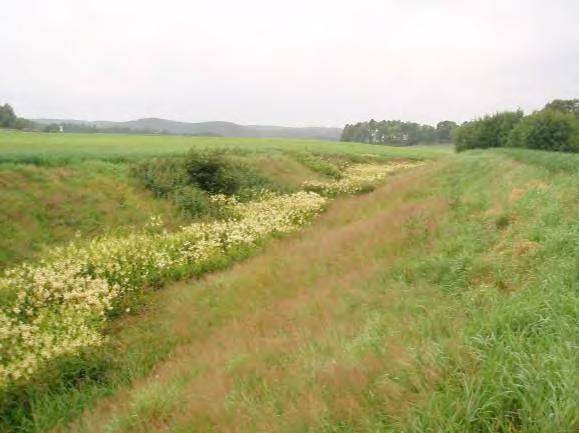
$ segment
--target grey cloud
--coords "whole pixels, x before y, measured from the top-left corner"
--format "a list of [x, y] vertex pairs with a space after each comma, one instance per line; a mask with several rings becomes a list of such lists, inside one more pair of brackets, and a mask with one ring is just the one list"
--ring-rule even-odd
[[397, 118], [431, 123], [448, 118], [461, 121], [491, 111], [516, 108], [537, 109], [550, 99], [579, 97], [579, 2], [571, 0], [460, 1], [456, 0], [366, 1], [295, 0], [283, 1], [246, 0], [180, 1], [56, 0], [51, 2], [22, 0], [5, 4], [0, 19], [0, 101], [11, 102], [22, 116], [119, 120], [153, 116], [187, 121], [226, 120], [249, 124], [318, 125], [342, 126], [346, 122], [371, 118]]

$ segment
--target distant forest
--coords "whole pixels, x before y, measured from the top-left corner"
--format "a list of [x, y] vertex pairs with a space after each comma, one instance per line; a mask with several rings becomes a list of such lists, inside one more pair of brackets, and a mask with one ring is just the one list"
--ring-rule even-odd
[[[72, 133], [99, 133], [122, 134], [135, 134], [139, 135], [143, 134], [148, 135], [176, 135], [167, 130], [141, 129], [137, 129], [129, 127], [117, 126], [102, 126], [88, 125], [76, 123], [59, 122], [46, 125], [37, 124], [39, 130], [46, 132], [60, 132], [60, 131]], [[177, 135], [204, 136], [222, 136], [219, 134], [211, 133], [191, 134], [182, 133]]]
[[370, 121], [353, 124], [347, 124], [344, 128], [341, 137], [341, 141], [406, 146], [421, 143], [446, 142], [452, 142], [453, 138], [453, 134], [458, 125], [453, 121], [446, 120], [440, 122], [434, 127], [430, 125], [425, 125], [412, 122], [405, 122], [397, 120], [386, 120], [378, 121], [371, 119]]

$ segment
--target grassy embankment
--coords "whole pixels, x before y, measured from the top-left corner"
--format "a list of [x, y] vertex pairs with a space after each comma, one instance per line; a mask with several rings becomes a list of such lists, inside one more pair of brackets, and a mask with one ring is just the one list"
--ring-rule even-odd
[[[506, 150], [468, 153], [442, 160], [399, 176], [369, 195], [337, 200], [316, 223], [297, 236], [272, 242], [261, 254], [229, 270], [198, 281], [183, 281], [151, 295], [148, 310], [118, 322], [100, 371], [49, 393], [34, 395], [26, 414], [25, 431], [190, 432], [195, 431], [281, 431], [358, 432], [362, 431], [529, 432], [574, 432], [577, 428], [577, 333], [579, 274], [579, 159], [573, 155]], [[66, 429], [66, 421], [78, 416]]]
[[118, 342], [145, 366], [150, 358], [142, 349], [163, 340], [173, 355], [157, 364], [151, 373], [103, 401], [72, 427], [72, 431], [318, 431], [573, 432], [577, 427], [577, 305], [579, 241], [577, 158], [572, 156], [521, 152], [476, 152], [407, 174], [368, 196], [337, 202], [321, 220], [296, 239], [279, 241], [256, 258], [232, 270], [196, 283], [180, 283], [159, 294], [150, 317], [134, 321], [131, 331], [120, 331]]
[[[21, 231], [24, 244], [30, 247], [12, 260], [36, 258], [47, 259], [55, 266], [41, 264], [29, 275], [28, 271], [3, 280], [3, 300], [13, 306], [4, 308], [2, 316], [2, 371], [3, 379], [33, 375], [33, 382], [7, 391], [2, 397], [2, 428], [18, 428], [28, 424], [35, 415], [35, 402], [46, 395], [50, 395], [62, 385], [65, 394], [78, 388], [84, 392], [86, 387], [81, 385], [88, 379], [93, 384], [99, 383], [98, 393], [107, 392], [110, 386], [107, 376], [109, 365], [111, 352], [101, 353], [89, 350], [82, 356], [46, 364], [46, 370], [38, 376], [38, 355], [50, 360], [63, 350], [68, 351], [70, 345], [85, 344], [98, 338], [98, 323], [92, 324], [88, 315], [95, 314], [109, 302], [104, 299], [120, 291], [134, 290], [126, 285], [136, 278], [147, 285], [166, 274], [182, 273], [177, 262], [165, 270], [167, 255], [179, 244], [171, 245], [181, 237], [179, 228], [167, 243], [153, 234], [139, 234], [152, 214], [145, 206], [155, 209], [169, 210], [163, 215], [173, 219], [169, 222], [191, 221], [191, 215], [176, 214], [169, 201], [153, 198], [135, 178], [140, 176], [138, 168], [143, 162], [152, 160], [144, 153], [134, 158], [107, 160], [107, 153], [102, 148], [102, 160], [93, 160], [91, 154], [83, 154], [83, 141], [77, 141], [76, 157], [65, 157], [56, 149], [48, 147], [42, 158], [5, 161], [2, 165], [7, 181], [3, 193], [6, 199], [5, 218], [7, 225], [8, 249], [2, 252], [9, 257], [15, 243], [10, 241], [14, 227], [21, 228], [23, 220], [13, 216], [19, 213], [32, 215], [42, 222], [35, 227], [31, 223]], [[229, 185], [236, 178], [244, 184], [243, 176], [248, 176], [249, 185], [273, 187], [277, 190], [290, 193], [299, 189], [304, 180], [317, 181], [317, 187], [344, 173], [344, 163], [384, 160], [393, 156], [403, 156], [405, 151], [397, 149], [379, 149], [378, 154], [361, 154], [360, 149], [373, 150], [371, 146], [362, 146], [358, 149], [350, 145], [343, 146], [343, 152], [333, 153], [324, 146], [336, 144], [318, 142], [321, 152], [306, 152], [294, 149], [294, 142], [279, 140], [276, 150], [254, 143], [255, 151], [222, 144], [219, 148], [227, 148], [225, 155], [212, 162], [228, 166], [221, 181], [227, 181], [220, 186]], [[77, 231], [83, 238], [89, 239], [95, 235], [108, 234], [96, 243], [81, 240], [76, 242], [81, 249], [72, 252], [73, 263], [66, 254], [55, 252], [52, 247], [65, 241], [60, 229], [68, 236]], [[190, 188], [179, 179], [187, 173], [178, 173], [176, 178], [164, 169], [159, 171], [148, 163], [147, 176], [154, 175], [155, 184], [178, 180], [176, 186]], [[232, 251], [221, 259], [208, 257], [209, 263], [194, 266], [192, 273], [198, 268], [219, 268], [234, 260], [237, 253]], [[281, 213], [280, 227], [270, 227], [282, 232], [291, 228], [281, 215], [292, 211], [295, 206], [313, 206], [314, 202], [301, 204], [294, 200]], [[205, 159], [196, 157], [192, 160], [175, 159], [159, 161], [159, 166], [180, 169], [182, 163], [199, 163]], [[109, 280], [91, 283], [82, 279], [87, 271], [91, 276], [95, 272], [104, 273]], [[75, 308], [77, 296], [87, 297], [88, 304], [71, 317], [68, 310]], [[75, 282], [65, 277], [79, 265], [86, 268]], [[155, 255], [155, 250], [148, 251], [159, 240], [157, 252], [165, 257], [158, 265], [149, 262]], [[271, 230], [262, 224], [267, 222], [260, 217], [261, 221], [244, 235], [255, 236], [254, 230]], [[49, 240], [36, 256], [33, 245], [41, 244], [43, 239]], [[100, 301], [93, 297], [105, 289], [111, 293]], [[335, 187], [351, 189], [354, 185], [349, 181], [344, 184], [339, 182]], [[127, 272], [117, 268], [117, 260], [128, 264]], [[410, 159], [423, 155], [412, 149], [407, 152]], [[114, 218], [110, 218], [119, 207], [126, 208], [126, 214], [121, 212]], [[96, 225], [88, 216], [95, 214], [101, 218]], [[131, 224], [129, 217], [140, 217], [139, 224]], [[44, 339], [57, 337], [53, 344], [43, 344]], [[202, 191], [191, 190], [190, 198], [196, 198]], [[208, 249], [206, 245], [201, 249], [190, 250], [196, 255]], [[235, 222], [232, 227], [236, 233], [243, 227]], [[126, 242], [140, 244], [130, 251]], [[66, 293], [60, 294], [63, 289], [74, 291], [69, 298]], [[74, 327], [57, 325], [78, 321]], [[267, 212], [273, 211], [274, 202], [269, 202]], [[44, 237], [36, 239], [33, 227]], [[48, 273], [57, 280], [44, 281]], [[150, 228], [157, 234], [159, 228], [156, 224]], [[32, 325], [32, 334], [20, 326], [26, 327]], [[88, 284], [84, 295], [78, 290]], [[133, 199], [126, 203], [124, 195], [128, 195]], [[264, 217], [278, 219], [275, 213]], [[34, 280], [27, 282], [31, 275], [37, 275]], [[183, 211], [182, 203], [178, 202], [179, 211]], [[177, 199], [187, 198], [181, 192]], [[135, 266], [143, 271], [135, 274]], [[121, 282], [121, 287], [109, 286]], [[43, 135], [35, 135], [36, 139], [42, 139]], [[91, 136], [77, 136], [87, 140]], [[223, 241], [220, 236], [212, 241]], [[50, 317], [61, 317], [56, 322]], [[235, 168], [238, 162], [244, 167]], [[101, 204], [108, 208], [101, 211]], [[64, 294], [62, 306], [59, 300]], [[256, 248], [241, 248], [248, 251]], [[208, 234], [212, 238], [218, 233]]]
[[305, 179], [324, 179], [323, 174], [318, 173], [298, 158], [313, 151], [320, 154], [354, 157], [369, 153], [383, 157], [423, 158], [444, 155], [440, 149], [424, 150], [387, 148], [365, 145], [360, 146], [333, 142], [267, 139], [226, 139], [218, 138], [85, 134], [53, 134], [10, 132], [2, 131], [0, 135], [0, 202], [0, 269], [24, 260], [41, 257], [45, 248], [65, 243], [78, 237], [88, 238], [112, 232], [121, 232], [142, 228], [149, 222], [152, 215], [159, 216], [170, 231], [189, 221], [175, 205], [163, 200], [157, 200], [137, 182], [131, 174], [131, 168], [134, 163], [157, 156], [183, 155], [191, 149], [218, 148], [227, 149], [255, 166], [258, 171], [275, 180], [289, 190], [296, 190]]
[[[275, 241], [262, 254], [230, 270], [200, 281], [179, 283], [150, 295], [148, 310], [117, 322], [110, 345], [84, 377], [73, 376], [59, 388], [35, 389], [12, 420], [25, 431], [65, 430], [66, 423], [99, 401], [69, 426], [69, 431], [374, 431], [573, 432], [577, 427], [577, 347], [579, 227], [579, 162], [576, 156], [517, 150], [474, 152], [437, 162], [399, 177], [367, 196], [338, 200], [316, 224], [297, 237]], [[63, 152], [32, 160], [33, 149], [20, 148], [22, 160], [40, 166], [4, 165], [8, 170], [47, 170], [37, 185], [50, 184], [58, 170], [73, 170], [79, 163], [94, 169], [78, 171], [77, 181], [102, 167], [101, 182], [110, 182], [112, 173], [124, 173], [122, 182], [136, 197], [134, 205], [142, 205], [142, 196], [152, 206], [139, 213], [166, 208], [169, 218], [177, 214], [167, 203], [155, 200], [128, 182], [127, 160], [147, 156], [131, 149], [118, 159], [119, 145], [114, 151], [75, 149], [72, 137]], [[310, 172], [300, 161], [265, 145], [251, 156], [267, 172], [296, 185]], [[397, 149], [329, 143], [328, 154], [337, 146], [350, 155], [375, 151], [405, 156]], [[291, 143], [304, 152], [311, 144]], [[97, 154], [108, 161], [88, 161]], [[96, 181], [86, 191], [102, 186]], [[102, 200], [110, 206], [117, 198]], [[61, 187], [69, 193], [70, 182]], [[299, 164], [288, 171], [287, 164]]]

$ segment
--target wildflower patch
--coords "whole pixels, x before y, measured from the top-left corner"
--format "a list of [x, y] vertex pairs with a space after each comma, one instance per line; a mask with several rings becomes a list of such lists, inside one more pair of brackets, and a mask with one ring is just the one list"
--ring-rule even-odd
[[255, 248], [257, 244], [270, 236], [294, 231], [305, 225], [324, 209], [329, 200], [328, 196], [357, 193], [370, 189], [392, 172], [418, 165], [418, 163], [400, 163], [391, 165], [359, 164], [347, 167], [341, 179], [328, 182], [305, 182], [304, 187], [309, 190], [285, 195], [264, 191], [256, 194], [256, 200], [249, 202], [239, 202], [235, 196], [217, 194], [210, 196], [209, 201], [229, 215], [228, 219], [193, 223], [173, 232], [163, 231], [161, 222], [154, 218], [144, 230], [121, 237], [108, 236], [53, 249], [38, 263], [21, 265], [6, 272], [0, 279], [0, 293], [3, 303], [0, 309], [0, 391], [10, 385], [30, 378], [53, 360], [65, 355], [75, 355], [85, 348], [99, 346], [105, 341], [103, 331], [110, 318], [127, 310], [127, 301], [138, 295], [148, 287], [161, 285], [163, 282], [201, 273], [211, 269], [227, 254], [238, 248]]
[[314, 191], [324, 195], [332, 197], [343, 194], [355, 194], [373, 190], [375, 185], [381, 182], [389, 175], [395, 172], [408, 168], [415, 167], [422, 164], [418, 162], [405, 162], [385, 165], [379, 164], [355, 164], [345, 168], [342, 178], [328, 182], [316, 181], [307, 181], [302, 184], [303, 188], [308, 191]]
[[206, 266], [235, 247], [251, 247], [268, 236], [297, 230], [324, 209], [327, 199], [313, 192], [300, 192], [289, 195], [263, 194], [259, 200], [248, 203], [237, 203], [234, 198], [216, 197], [233, 211], [236, 216], [228, 220], [194, 223], [174, 233], [161, 233], [138, 232], [122, 238], [113, 237], [96, 239], [86, 244], [73, 244], [55, 250], [37, 265], [24, 264], [7, 272], [0, 282], [0, 292], [5, 300], [0, 313], [0, 389], [12, 382], [27, 379], [51, 360], [63, 355], [75, 354], [82, 348], [103, 344], [103, 328], [112, 313], [117, 309], [122, 298], [147, 286], [189, 274]]

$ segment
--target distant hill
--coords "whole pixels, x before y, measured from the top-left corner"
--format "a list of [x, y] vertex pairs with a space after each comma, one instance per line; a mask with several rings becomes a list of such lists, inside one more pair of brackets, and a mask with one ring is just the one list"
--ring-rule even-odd
[[338, 128], [324, 127], [292, 127], [261, 125], [240, 125], [235, 123], [222, 121], [198, 122], [200, 123], [181, 122], [157, 118], [145, 118], [126, 122], [100, 121], [87, 121], [68, 119], [32, 119], [37, 123], [42, 125], [57, 124], [64, 124], [84, 126], [108, 131], [117, 129], [122, 131], [126, 131], [173, 134], [184, 135], [236, 137], [254, 137], [293, 138], [339, 140], [342, 130]]

